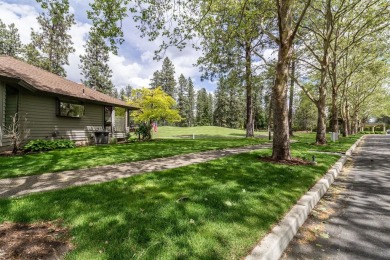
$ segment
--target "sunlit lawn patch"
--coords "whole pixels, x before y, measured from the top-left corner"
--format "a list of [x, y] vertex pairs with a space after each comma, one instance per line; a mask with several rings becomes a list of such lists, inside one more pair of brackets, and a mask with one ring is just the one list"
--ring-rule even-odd
[[295, 137], [291, 138], [297, 142], [292, 143], [292, 149], [299, 150], [304, 149], [312, 151], [330, 152], [334, 152], [343, 153], [347, 151], [353, 143], [354, 143], [362, 136], [361, 134], [353, 135], [346, 137], [340, 136], [339, 140], [333, 143], [331, 140], [330, 134], [327, 134], [327, 140], [328, 144], [324, 145], [314, 145], [316, 134], [314, 133], [295, 133]]
[[149, 142], [139, 142], [126, 144], [80, 147], [72, 149], [57, 150], [43, 153], [8, 157], [0, 157], [0, 179], [4, 178], [31, 175], [43, 173], [77, 169], [135, 161], [171, 156], [181, 154], [241, 146], [263, 143], [268, 140], [262, 139], [226, 138], [213, 140], [211, 139], [185, 140], [157, 140]]
[[[212, 126], [207, 126], [185, 127], [161, 126], [163, 127], [158, 127], [158, 132], [152, 134], [156, 138], [171, 138], [175, 139], [179, 138], [188, 139], [192, 139], [193, 137], [198, 138], [210, 139], [229, 138], [244, 138], [246, 135], [246, 131], [243, 129], [235, 129], [222, 127]], [[255, 132], [255, 136], [263, 136], [267, 137], [268, 133], [264, 131], [260, 132]]]

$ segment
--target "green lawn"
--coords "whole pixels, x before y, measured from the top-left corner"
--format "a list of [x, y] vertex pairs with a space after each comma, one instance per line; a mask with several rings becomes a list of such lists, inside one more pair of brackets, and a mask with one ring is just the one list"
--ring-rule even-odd
[[[312, 146], [304, 142], [306, 137], [302, 137], [293, 153], [294, 157], [309, 157], [314, 154], [317, 158], [318, 166], [293, 166], [272, 164], [259, 161], [258, 156], [271, 155], [271, 150], [264, 150], [227, 157], [200, 164], [147, 174], [95, 185], [90, 185], [33, 195], [16, 199], [0, 199], [0, 223], [5, 221], [20, 222], [32, 222], [61, 219], [70, 230], [75, 249], [66, 257], [70, 259], [240, 259], [246, 255], [261, 237], [265, 235], [270, 229], [327, 170], [339, 157], [339, 155], [310, 152]], [[343, 140], [343, 144], [353, 144], [356, 138], [353, 137]], [[339, 150], [338, 146], [330, 143], [328, 150]], [[178, 202], [181, 197], [186, 199]]]
[[150, 142], [140, 142], [124, 144], [96, 146], [80, 147], [72, 149], [57, 150], [43, 153], [20, 156], [4, 157], [0, 157], [0, 179], [12, 177], [32, 175], [50, 172], [54, 172], [77, 169], [135, 161], [171, 156], [181, 154], [226, 148], [257, 144], [268, 141], [264, 139], [227, 138], [223, 139], [217, 139], [213, 140], [209, 139], [183, 140], [185, 139], [169, 140], [157, 140]]
[[[305, 191], [312, 186], [339, 156], [318, 154], [319, 166], [286, 166], [260, 162], [257, 158], [260, 154], [270, 154], [270, 150], [234, 156], [196, 165], [143, 175], [102, 184], [78, 187], [65, 190], [32, 195], [24, 198], [9, 200], [0, 200], [0, 223], [5, 221], [22, 222], [62, 219], [64, 224], [70, 228], [76, 249], [68, 255], [68, 259], [237, 259], [246, 255], [259, 238], [267, 233], [271, 226], [279, 220]], [[182, 202], [176, 201], [183, 196], [189, 199]]]
[[300, 150], [305, 149], [309, 151], [332, 152], [344, 153], [349, 149], [351, 145], [359, 139], [359, 138], [364, 135], [360, 134], [354, 135], [347, 137], [340, 137], [338, 141], [334, 142], [331, 141], [330, 134], [327, 134], [327, 138], [328, 144], [324, 145], [314, 145], [316, 134], [314, 133], [295, 133], [295, 137], [291, 138], [297, 142], [292, 143], [292, 149]]
[[[168, 138], [172, 138], [176, 139], [179, 138], [188, 139], [192, 139], [194, 134], [196, 139], [210, 138], [214, 139], [223, 138], [236, 138], [245, 137], [246, 132], [244, 130], [227, 128], [214, 126], [208, 126], [186, 127], [181, 127], [163, 126], [158, 128], [157, 133], [153, 133], [154, 138], [161, 138], [165, 139]], [[255, 135], [258, 136], [268, 136], [267, 132], [256, 132]]]

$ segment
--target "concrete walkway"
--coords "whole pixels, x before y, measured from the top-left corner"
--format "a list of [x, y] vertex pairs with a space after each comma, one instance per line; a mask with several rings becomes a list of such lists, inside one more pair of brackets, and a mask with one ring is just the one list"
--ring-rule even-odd
[[149, 172], [175, 168], [208, 161], [231, 155], [243, 153], [265, 148], [271, 148], [271, 143], [251, 146], [234, 148], [181, 155], [171, 157], [154, 159], [150, 160], [118, 164], [78, 170], [74, 170], [55, 173], [49, 173], [24, 177], [0, 179], [0, 198], [14, 197], [26, 195], [32, 193], [66, 188], [66, 187], [105, 182], [111, 181], [116, 179], [128, 177]]
[[350, 165], [330, 189], [314, 210], [312, 215], [302, 227], [282, 258], [283, 259], [390, 259], [390, 135], [369, 135], [360, 145], [353, 156]]

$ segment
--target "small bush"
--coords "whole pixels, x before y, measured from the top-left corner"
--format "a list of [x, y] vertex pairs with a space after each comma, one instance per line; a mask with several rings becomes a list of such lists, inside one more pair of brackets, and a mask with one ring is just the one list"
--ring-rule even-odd
[[128, 142], [132, 143], [137, 141], [138, 138], [137, 137], [129, 136], [128, 138]]
[[75, 143], [73, 141], [65, 139], [63, 140], [46, 140], [36, 139], [38, 140], [33, 140], [26, 144], [23, 149], [26, 151], [38, 152], [42, 151], [46, 151], [60, 149], [70, 148], [74, 148], [75, 147]]
[[142, 123], [136, 131], [135, 133], [140, 136], [141, 139], [144, 140], [150, 140], [152, 138], [151, 133], [152, 129], [152, 125], [151, 125], [148, 123]]

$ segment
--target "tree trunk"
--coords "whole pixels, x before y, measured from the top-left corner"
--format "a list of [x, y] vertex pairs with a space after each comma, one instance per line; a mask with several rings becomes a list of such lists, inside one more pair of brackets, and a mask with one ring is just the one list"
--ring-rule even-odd
[[319, 101], [317, 105], [318, 116], [317, 127], [316, 140], [316, 144], [326, 144], [326, 123], [325, 104], [325, 100], [319, 100]]
[[279, 46], [278, 55], [278, 60], [276, 70], [275, 83], [272, 90], [274, 123], [273, 125], [274, 129], [273, 148], [272, 158], [275, 160], [291, 160], [289, 135], [288, 116], [287, 96], [289, 73], [289, 67], [292, 56], [293, 48], [293, 41], [300, 22], [305, 14], [310, 2], [311, 1], [307, 1], [305, 7], [301, 12], [300, 17], [295, 26], [294, 29], [292, 25], [294, 9], [294, 0], [278, 0], [276, 1], [278, 16], [278, 23], [279, 37], [278, 42]]
[[250, 44], [247, 42], [245, 44], [245, 54], [246, 64], [245, 68], [246, 94], [247, 109], [246, 128], [246, 137], [254, 137], [253, 106], [252, 90], [252, 86], [251, 57], [251, 48]]
[[353, 135], [357, 133], [358, 121], [356, 112], [355, 114], [354, 112], [351, 120], [351, 134]]
[[269, 98], [269, 103], [268, 120], [267, 124], [268, 126], [269, 140], [273, 139], [272, 138], [271, 134], [272, 128], [271, 123], [272, 125], [272, 115], [273, 107], [273, 103], [272, 92]]
[[350, 133], [349, 118], [349, 107], [347, 102], [345, 105], [345, 119], [344, 123], [345, 129], [344, 128], [345, 133], [344, 136], [347, 137]]
[[331, 0], [327, 0], [326, 3], [327, 7], [326, 8], [326, 36], [323, 41], [324, 51], [322, 58], [321, 65], [321, 77], [319, 89], [319, 96], [317, 104], [318, 113], [317, 130], [316, 140], [316, 144], [326, 144], [326, 116], [325, 112], [327, 91], [327, 87], [329, 68], [329, 53], [331, 41], [333, 27], [331, 25], [332, 18], [331, 7]]
[[339, 132], [338, 117], [338, 109], [337, 102], [338, 96], [337, 92], [335, 88], [332, 88], [332, 97], [331, 114], [332, 118], [331, 119], [331, 126], [332, 132], [336, 132], [337, 133]]
[[272, 158], [276, 160], [291, 160], [289, 136], [288, 115], [287, 96], [289, 73], [289, 65], [292, 55], [292, 43], [289, 38], [291, 31], [291, 10], [287, 4], [281, 6], [279, 13], [279, 27], [280, 39], [278, 56], [278, 60], [276, 68], [276, 72], [275, 83], [272, 90], [273, 108], [273, 118], [274, 116], [273, 125], [274, 130], [273, 147], [273, 151]]
[[[292, 122], [293, 120], [293, 106], [294, 88], [294, 81], [291, 77], [290, 82], [289, 101], [289, 111], [288, 115], [289, 127], [289, 136], [293, 136]], [[295, 61], [292, 61], [291, 68], [291, 74], [294, 78], [295, 74]]]
[[13, 148], [12, 152], [13, 154], [17, 154], [18, 150], [17, 142], [15, 141], [13, 141]]

